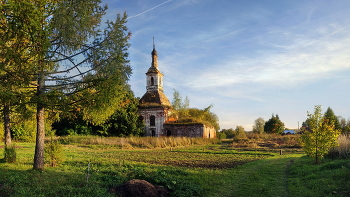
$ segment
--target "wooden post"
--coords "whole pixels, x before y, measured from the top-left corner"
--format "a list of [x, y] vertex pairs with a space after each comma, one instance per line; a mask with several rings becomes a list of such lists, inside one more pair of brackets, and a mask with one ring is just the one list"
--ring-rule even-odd
[[284, 154], [282, 153], [282, 149], [280, 149], [280, 155]]

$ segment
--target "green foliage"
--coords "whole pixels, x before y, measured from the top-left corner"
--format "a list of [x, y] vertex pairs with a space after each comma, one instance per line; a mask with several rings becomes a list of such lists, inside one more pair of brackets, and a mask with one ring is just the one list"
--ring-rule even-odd
[[[234, 138], [236, 140], [247, 139], [247, 135], [243, 127], [241, 126], [237, 126], [235, 130], [231, 128], [229, 129], [222, 129], [220, 133], [221, 133], [226, 136], [225, 137], [230, 138]], [[224, 139], [226, 138], [222, 138]]]
[[328, 106], [326, 113], [325, 111], [324, 118], [327, 119], [328, 119], [329, 123], [333, 124], [335, 129], [340, 130], [341, 128], [338, 118], [334, 113], [332, 109], [329, 107]]
[[254, 123], [252, 132], [257, 134], [261, 134], [264, 133], [265, 120], [263, 118], [259, 117], [260, 118], [256, 119]]
[[28, 91], [20, 94], [11, 90], [0, 95], [0, 102], [9, 104], [13, 100], [22, 100], [37, 104], [37, 146], [34, 159], [34, 168], [43, 169], [43, 156], [45, 129], [45, 110], [49, 109], [53, 112], [64, 112], [76, 110], [81, 112], [83, 119], [95, 124], [101, 124], [115, 112], [128, 88], [127, 83], [131, 73], [131, 68], [127, 59], [128, 55], [127, 50], [129, 46], [128, 41], [131, 35], [125, 25], [127, 14], [117, 14], [115, 21], [107, 21], [102, 25], [101, 20], [106, 13], [107, 6], [102, 6], [100, 0], [71, 1], [61, 1], [43, 0], [35, 1], [29, 0], [3, 1], [0, 5], [2, 12], [0, 19], [0, 36], [4, 41], [0, 41], [0, 50], [2, 54], [0, 61], [0, 77], [7, 80], [7, 85], [0, 83], [0, 89], [16, 90], [26, 86]]
[[[135, 136], [142, 135], [144, 127], [143, 122], [139, 119], [138, 108], [138, 99], [134, 97], [133, 93], [130, 90], [124, 97], [119, 106], [111, 116], [103, 123], [96, 125], [84, 120], [81, 113], [77, 112], [71, 112], [68, 117], [62, 118], [58, 121], [57, 121], [52, 125], [55, 130], [57, 130], [56, 134], [60, 136], [71, 135], [89, 135], [112, 136], [117, 136], [121, 137], [126, 136]], [[74, 117], [76, 118], [69, 118]]]
[[17, 159], [16, 148], [14, 144], [10, 145], [5, 146], [4, 151], [4, 158], [7, 163], [15, 163]]
[[189, 100], [187, 96], [186, 97], [184, 101], [182, 101], [182, 97], [178, 91], [174, 89], [172, 105], [172, 116], [180, 118], [180, 117], [184, 118], [188, 118], [189, 114], [188, 115], [189, 105]]
[[185, 100], [186, 101], [182, 101], [182, 97], [178, 91], [174, 90], [172, 105], [172, 112], [171, 116], [177, 118], [177, 122], [180, 123], [196, 123], [196, 122], [204, 124], [209, 126], [213, 126], [217, 132], [220, 128], [219, 124], [219, 120], [216, 114], [210, 111], [210, 110], [213, 106], [214, 105], [207, 106], [209, 107], [202, 109], [204, 110], [193, 108], [189, 108], [189, 100], [187, 96]]
[[327, 117], [322, 115], [322, 110], [320, 105], [316, 105], [315, 110], [313, 114], [308, 113], [308, 128], [303, 131], [304, 132], [301, 136], [301, 145], [306, 153], [311, 157], [315, 159], [315, 163], [318, 164], [321, 158], [323, 158], [326, 153], [328, 153], [331, 148], [337, 146], [337, 139], [340, 134], [340, 131], [336, 129], [332, 122], [325, 118]]
[[12, 129], [11, 127], [13, 139], [19, 141], [29, 142], [33, 142], [35, 141], [35, 137], [36, 131], [35, 122], [31, 120], [28, 120], [17, 124], [13, 124]]
[[227, 137], [225, 133], [221, 131], [222, 132], [216, 132], [216, 135], [218, 139], [226, 139]]
[[127, 136], [139, 136], [143, 134], [144, 130], [144, 126], [142, 120], [139, 119], [138, 106], [138, 99], [134, 97], [134, 96], [131, 91], [129, 93], [124, 100], [123, 105], [121, 108], [117, 109], [114, 113], [103, 126], [104, 130], [106, 131], [105, 133], [109, 136], [120, 136], [118, 137]]
[[284, 123], [280, 120], [278, 115], [274, 116], [273, 114], [272, 117], [265, 123], [264, 127], [264, 131], [267, 133], [271, 133], [282, 134], [284, 130]]
[[234, 139], [237, 140], [247, 139], [247, 135], [243, 127], [241, 126], [237, 126], [234, 132]]
[[222, 128], [221, 133], [224, 133], [225, 134], [227, 138], [233, 138], [235, 135], [235, 131], [231, 128], [229, 129], [223, 129]]
[[56, 166], [61, 164], [64, 160], [63, 155], [63, 148], [59, 141], [57, 140], [53, 140], [51, 137], [51, 139], [47, 144], [46, 142], [45, 153], [45, 158], [51, 167], [56, 167]]

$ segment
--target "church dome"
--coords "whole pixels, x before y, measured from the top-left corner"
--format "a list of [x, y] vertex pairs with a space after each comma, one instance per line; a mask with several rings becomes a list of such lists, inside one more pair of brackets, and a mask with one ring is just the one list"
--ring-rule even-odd
[[152, 73], [160, 73], [159, 69], [157, 67], [153, 66], [152, 66], [147, 70], [149, 71], [145, 74]]
[[156, 108], [160, 107], [171, 108], [171, 105], [168, 99], [165, 94], [161, 91], [147, 91], [142, 97], [139, 101], [139, 107], [142, 108]]
[[151, 56], [152, 55], [153, 56], [154, 55], [158, 56], [158, 54], [155, 48], [152, 50]]

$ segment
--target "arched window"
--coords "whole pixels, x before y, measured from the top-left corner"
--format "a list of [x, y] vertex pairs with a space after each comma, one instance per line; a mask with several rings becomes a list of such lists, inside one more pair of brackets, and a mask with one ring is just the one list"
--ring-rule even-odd
[[153, 115], [151, 116], [150, 117], [150, 126], [155, 126], [155, 116]]
[[171, 136], [171, 130], [167, 130], [167, 135], [168, 137]]
[[151, 77], [151, 84], [153, 87], [154, 83], [154, 79], [155, 78]]
[[154, 137], [155, 137], [155, 130], [152, 130], [151, 132], [151, 136]]

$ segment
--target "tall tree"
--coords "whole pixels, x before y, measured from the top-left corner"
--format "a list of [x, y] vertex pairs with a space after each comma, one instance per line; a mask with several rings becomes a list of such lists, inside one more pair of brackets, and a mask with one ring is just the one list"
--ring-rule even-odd
[[341, 126], [339, 122], [338, 117], [334, 114], [333, 110], [329, 107], [328, 107], [324, 115], [326, 119], [328, 119], [330, 124], [331, 122], [335, 127], [335, 129], [339, 129], [337, 130], [341, 129]]
[[265, 120], [263, 118], [259, 117], [259, 118], [255, 120], [253, 127], [253, 133], [260, 134], [264, 133]]
[[333, 147], [337, 145], [337, 139], [340, 133], [339, 129], [335, 129], [335, 125], [328, 119], [322, 114], [322, 110], [320, 105], [316, 105], [313, 115], [308, 112], [308, 118], [309, 126], [308, 124], [309, 129], [305, 129], [303, 134], [301, 136], [301, 145], [306, 153], [310, 156], [315, 159], [315, 163], [318, 164], [321, 158]]
[[25, 95], [29, 92], [25, 88], [30, 87], [34, 87], [33, 81], [35, 80], [33, 75], [28, 75], [28, 73], [34, 73], [35, 63], [35, 58], [38, 54], [36, 53], [36, 49], [40, 45], [32, 39], [35, 37], [35, 32], [37, 25], [31, 16], [37, 11], [31, 9], [33, 1], [26, 1], [20, 0], [16, 1], [4, 0], [0, 2], [0, 38], [1, 36], [0, 46], [0, 101], [2, 108], [4, 124], [5, 142], [5, 147], [11, 144], [11, 126], [10, 124], [13, 111], [16, 111], [23, 116], [28, 114], [26, 103], [28, 97]]
[[187, 96], [183, 102], [181, 94], [178, 91], [174, 89], [173, 95], [172, 106], [172, 116], [177, 117], [177, 118], [180, 117], [185, 118], [183, 117], [188, 117], [189, 105], [190, 102]]
[[264, 131], [267, 133], [273, 133], [282, 134], [284, 130], [284, 123], [280, 120], [278, 115], [274, 116], [273, 114], [272, 117], [265, 123], [264, 127]]
[[[115, 22], [107, 21], [104, 29], [99, 29], [102, 17], [105, 13], [107, 6], [100, 6], [101, 0], [87, 0], [83, 1], [67, 0], [7, 0], [2, 7], [10, 13], [20, 8], [25, 33], [30, 38], [28, 50], [30, 58], [33, 62], [28, 69], [23, 69], [23, 78], [29, 78], [28, 82], [33, 82], [33, 77], [36, 77], [34, 94], [26, 94], [27, 97], [31, 96], [31, 101], [37, 105], [37, 127], [36, 144], [33, 168], [39, 170], [44, 168], [45, 111], [52, 112], [62, 112], [72, 110], [82, 111], [84, 119], [97, 124], [106, 120], [120, 106], [120, 102], [127, 89], [125, 85], [131, 73], [131, 69], [126, 58], [128, 57], [127, 49], [129, 45], [127, 41], [130, 36], [126, 27], [126, 14], [117, 16]], [[8, 15], [9, 19], [17, 16]], [[21, 28], [14, 29], [14, 33]], [[24, 63], [22, 65], [28, 66], [30, 64]], [[21, 23], [16, 25], [20, 27]]]

